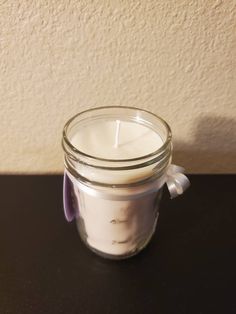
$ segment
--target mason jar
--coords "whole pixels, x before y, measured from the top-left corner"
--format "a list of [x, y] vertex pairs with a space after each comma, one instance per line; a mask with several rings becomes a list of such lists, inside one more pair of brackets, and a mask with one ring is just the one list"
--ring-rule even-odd
[[161, 118], [150, 112], [141, 109], [130, 107], [112, 106], [114, 107], [101, 107], [88, 110], [80, 113], [71, 118], [64, 126], [62, 143], [64, 151], [65, 172], [64, 177], [64, 204], [65, 214], [68, 221], [75, 220], [81, 238], [88, 248], [97, 254], [110, 259], [123, 259], [135, 255], [148, 244], [156, 228], [159, 212], [159, 206], [163, 187], [167, 180], [167, 174], [171, 161], [172, 154], [171, 131], [167, 123]]

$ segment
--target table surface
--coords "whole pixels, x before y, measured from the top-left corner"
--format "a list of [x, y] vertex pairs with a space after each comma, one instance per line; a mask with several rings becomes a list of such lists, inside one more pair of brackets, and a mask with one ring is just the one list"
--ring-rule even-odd
[[235, 175], [196, 175], [190, 177], [192, 183], [191, 188], [182, 196], [170, 201], [167, 189], [162, 200], [157, 230], [151, 242], [145, 250], [135, 257], [122, 261], [109, 261], [95, 255], [86, 248], [81, 242], [74, 223], [67, 223], [64, 218], [62, 204], [62, 176], [0, 176], [1, 199], [0, 242], [0, 314], [15, 313], [20, 314], [35, 313], [77, 313], [81, 314], [134, 313], [192, 313], [236, 313], [236, 220]]

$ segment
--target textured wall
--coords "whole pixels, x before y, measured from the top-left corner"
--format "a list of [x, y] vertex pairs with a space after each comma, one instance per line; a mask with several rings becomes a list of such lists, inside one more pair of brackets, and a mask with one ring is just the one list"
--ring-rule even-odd
[[0, 138], [1, 145], [0, 164], [0, 172], [55, 172], [62, 171], [62, 153], [60, 145], [62, 127], [65, 121], [77, 112], [94, 106], [115, 105], [138, 106], [152, 111], [166, 119], [173, 129], [175, 148], [175, 161], [185, 166], [189, 172], [236, 172], [236, 95], [235, 56], [236, 12], [235, 1], [191, 0], [100, 1], [57, 0], [43, 1], [18, 0], [6, 1], [0, 0]]

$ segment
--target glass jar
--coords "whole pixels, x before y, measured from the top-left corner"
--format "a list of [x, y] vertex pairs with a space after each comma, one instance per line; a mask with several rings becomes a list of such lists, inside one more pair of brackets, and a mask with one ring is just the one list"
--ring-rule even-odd
[[[163, 186], [166, 181], [167, 170], [171, 162], [172, 148], [170, 127], [163, 119], [147, 111], [136, 108], [115, 106], [113, 107], [103, 107], [91, 109], [78, 114], [72, 118], [65, 124], [62, 143], [64, 151], [65, 174], [64, 181], [64, 205], [68, 220], [75, 218], [79, 233], [84, 243], [94, 252], [104, 257], [114, 259], [122, 259], [135, 255], [147, 245], [155, 230], [159, 212], [159, 205]], [[122, 147], [116, 147], [118, 151], [114, 150], [118, 157], [102, 156], [102, 146], [106, 137], [101, 131], [102, 125], [115, 125], [119, 120], [122, 129], [122, 125], [128, 125], [129, 129], [143, 127], [147, 130], [139, 138], [135, 138], [134, 142], [138, 140], [141, 152], [136, 156], [132, 149], [132, 141], [124, 143], [132, 156], [127, 158], [119, 157], [119, 151]], [[82, 133], [85, 142], [90, 140], [86, 136], [87, 129], [91, 131], [94, 137], [100, 144], [101, 151], [96, 154], [96, 150], [91, 153], [92, 147], [87, 150], [75, 144], [75, 136]], [[152, 151], [146, 152], [146, 148], [152, 132], [161, 138], [161, 145]], [[129, 137], [129, 132], [124, 132], [123, 137]]]

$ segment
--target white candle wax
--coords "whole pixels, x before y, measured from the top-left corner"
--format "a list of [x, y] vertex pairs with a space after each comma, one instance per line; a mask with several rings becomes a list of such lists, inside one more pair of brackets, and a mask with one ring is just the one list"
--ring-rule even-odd
[[[88, 244], [95, 249], [108, 254], [119, 255], [129, 254], [147, 242], [155, 229], [158, 214], [157, 201], [157, 192], [150, 193], [136, 199], [115, 200], [96, 197], [89, 194], [81, 190], [75, 189], [79, 205], [80, 218], [78, 220], [79, 228], [84, 227]], [[116, 160], [119, 165], [119, 160], [138, 158], [152, 153], [157, 150], [163, 145], [163, 141], [159, 134], [147, 127], [138, 123], [133, 122], [110, 120], [97, 120], [84, 125], [77, 129], [71, 140], [72, 145], [85, 154], [99, 158]], [[125, 184], [143, 179], [151, 175], [153, 166], [148, 166], [143, 168], [123, 171], [115, 170], [107, 170], [78, 165], [77, 167], [78, 173], [92, 181], [114, 184]], [[121, 192], [125, 195], [131, 195], [135, 190], [128, 187]], [[113, 193], [117, 193], [114, 189]]]
[[[119, 129], [118, 144], [117, 143], [117, 122], [114, 120], [100, 120], [87, 125], [80, 124], [81, 126], [74, 135], [71, 140], [72, 144], [83, 153], [97, 157], [95, 158], [111, 159], [116, 161], [116, 166], [122, 166], [123, 164], [119, 164], [119, 160], [138, 158], [139, 157], [145, 156], [159, 149], [163, 145], [163, 141], [159, 134], [158, 134], [151, 129], [143, 125], [134, 122], [120, 121]], [[132, 183], [144, 179], [152, 174], [153, 169], [153, 165], [145, 168], [137, 168], [133, 170], [121, 171], [107, 171], [103, 169], [95, 168], [89, 168], [79, 163], [76, 167], [79, 173], [90, 180], [104, 183], [117, 184]], [[103, 165], [106, 165], [105, 161]]]
[[132, 122], [120, 121], [119, 130], [119, 138], [118, 145], [116, 145], [116, 133], [117, 125], [116, 121], [98, 121], [86, 126], [81, 127], [71, 140], [72, 144], [82, 152], [100, 158], [119, 160], [120, 159], [130, 159], [145, 156], [155, 151], [162, 146], [163, 142], [161, 138], [157, 133], [145, 126], [137, 123]]

